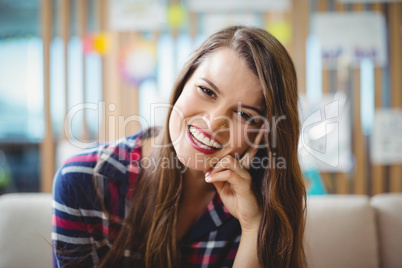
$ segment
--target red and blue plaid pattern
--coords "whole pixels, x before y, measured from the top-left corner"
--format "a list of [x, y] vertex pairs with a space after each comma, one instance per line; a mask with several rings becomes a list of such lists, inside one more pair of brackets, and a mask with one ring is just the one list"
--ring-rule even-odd
[[[103, 145], [97, 148], [89, 150], [69, 159], [56, 173], [53, 188], [52, 240], [54, 247], [54, 267], [98, 267], [101, 258], [108, 252], [125, 216], [130, 204], [129, 199], [138, 176], [140, 167], [138, 162], [141, 158], [141, 139], [150, 133], [144, 132], [121, 140], [115, 144]], [[183, 267], [231, 267], [233, 263], [240, 241], [241, 229], [238, 220], [229, 214], [217, 194], [205, 212], [180, 242]], [[101, 205], [97, 198], [97, 192], [111, 214], [108, 218], [102, 211]], [[94, 185], [94, 174], [96, 174], [96, 185]]]

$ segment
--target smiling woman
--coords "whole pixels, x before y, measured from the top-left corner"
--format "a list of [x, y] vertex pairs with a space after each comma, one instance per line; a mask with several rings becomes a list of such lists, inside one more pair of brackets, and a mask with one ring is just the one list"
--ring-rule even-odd
[[[249, 129], [257, 129], [261, 124], [257, 124], [249, 119], [261, 117], [263, 114], [256, 112], [265, 110], [262, 89], [257, 76], [247, 67], [246, 63], [229, 48], [220, 48], [209, 55], [200, 65], [185, 85], [181, 94], [175, 104], [169, 122], [169, 131], [177, 157], [188, 160], [189, 168], [197, 170], [206, 170], [214, 166], [217, 162], [211, 162], [211, 158], [217, 161], [227, 155], [241, 156], [251, 144], [246, 142], [255, 138], [256, 132], [250, 134], [251, 138], [246, 135]], [[194, 157], [197, 153], [201, 153], [199, 158]], [[211, 139], [215, 144], [215, 148], [211, 142]]]
[[[305, 190], [297, 157], [297, 146], [299, 131], [296, 78], [292, 62], [283, 46], [270, 34], [260, 28], [230, 27], [211, 36], [195, 52], [179, 74], [174, 87], [167, 123], [161, 130], [150, 129], [114, 144], [110, 144], [71, 158], [56, 174], [54, 186], [54, 206], [53, 239], [57, 266], [145, 267], [303, 267], [305, 262], [302, 243], [305, 215]], [[282, 160], [283, 165], [265, 165], [274, 162], [276, 157]]]

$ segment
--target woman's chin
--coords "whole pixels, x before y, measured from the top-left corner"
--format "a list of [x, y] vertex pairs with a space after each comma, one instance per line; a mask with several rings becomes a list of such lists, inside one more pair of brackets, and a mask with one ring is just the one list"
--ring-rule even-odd
[[177, 156], [179, 160], [185, 168], [197, 171], [204, 171], [209, 169], [214, 166], [213, 165], [214, 159], [203, 154], [197, 154], [189, 155], [185, 154], [187, 155], [177, 155]]

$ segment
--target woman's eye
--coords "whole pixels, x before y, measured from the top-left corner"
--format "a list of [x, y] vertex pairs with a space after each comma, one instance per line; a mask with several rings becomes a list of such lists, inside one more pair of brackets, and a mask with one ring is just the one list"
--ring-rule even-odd
[[209, 95], [207, 96], [214, 98], [212, 99], [216, 99], [216, 97], [215, 93], [211, 90], [205, 87], [199, 86], [199, 88], [205, 95]]
[[256, 123], [253, 117], [247, 113], [240, 111], [237, 112], [237, 113], [243, 120], [248, 121], [252, 124], [255, 124]]

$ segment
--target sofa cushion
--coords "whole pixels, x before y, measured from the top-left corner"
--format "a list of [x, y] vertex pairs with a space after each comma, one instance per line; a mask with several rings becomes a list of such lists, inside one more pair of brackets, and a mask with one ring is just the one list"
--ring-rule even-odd
[[381, 262], [381, 268], [398, 268], [402, 267], [402, 194], [389, 194], [382, 194], [372, 197], [371, 202], [372, 206], [375, 208], [377, 216], [377, 223], [379, 239]]
[[370, 205], [368, 196], [348, 195], [325, 195], [323, 196], [312, 196], [308, 198], [306, 230], [305, 233], [305, 245], [308, 267], [317, 268], [338, 268], [359, 267], [372, 268], [379, 267], [379, 260], [378, 245], [376, 237], [375, 216], [374, 210]]
[[41, 193], [19, 194], [7, 194], [0, 196], [0, 268], [25, 267], [39, 268], [52, 267], [51, 227], [51, 209], [52, 199], [51, 194]]

